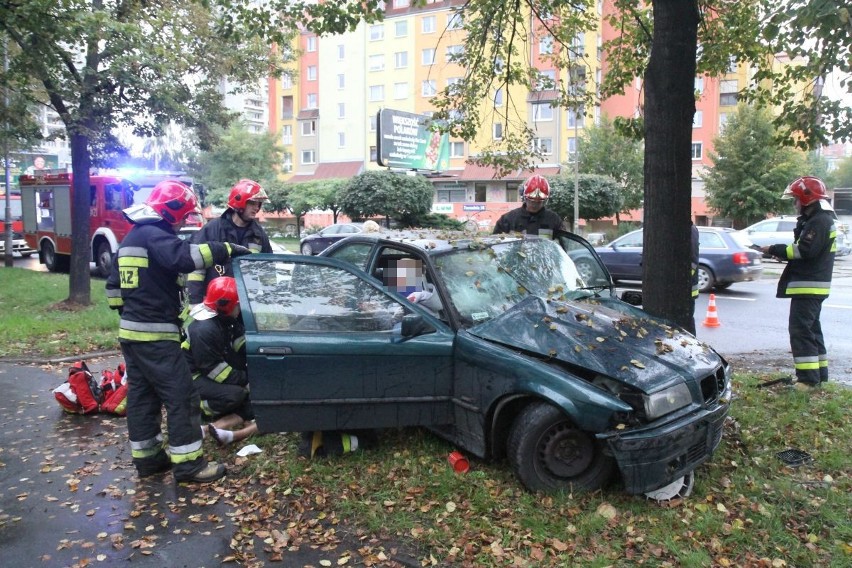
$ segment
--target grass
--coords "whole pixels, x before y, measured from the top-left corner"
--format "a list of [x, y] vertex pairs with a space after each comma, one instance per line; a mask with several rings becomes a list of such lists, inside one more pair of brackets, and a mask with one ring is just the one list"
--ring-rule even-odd
[[[226, 483], [239, 495], [251, 495], [250, 487], [262, 487], [261, 498], [240, 500], [240, 530], [246, 534], [301, 523], [329, 522], [400, 545], [423, 566], [686, 566], [849, 566], [852, 562], [852, 481], [852, 431], [848, 410], [852, 404], [852, 389], [833, 383], [812, 394], [782, 388], [756, 389], [757, 384], [772, 377], [758, 374], [734, 374], [736, 397], [720, 448], [710, 462], [698, 467], [692, 497], [663, 505], [625, 494], [617, 485], [592, 494], [534, 495], [522, 489], [505, 462], [487, 463], [473, 459], [468, 474], [454, 474], [446, 458], [455, 448], [422, 428], [381, 431], [377, 446], [343, 457], [308, 460], [297, 456], [297, 434], [269, 434], [252, 439], [264, 453], [237, 461]], [[56, 307], [67, 295], [67, 276], [0, 267], [0, 356], [68, 355], [115, 346], [116, 315], [108, 310], [102, 292], [103, 281], [93, 281], [93, 307], [71, 313]], [[815, 458], [812, 464], [798, 468], [786, 467], [775, 454], [787, 448], [804, 449]], [[212, 449], [221, 460], [234, 464], [233, 448]]]

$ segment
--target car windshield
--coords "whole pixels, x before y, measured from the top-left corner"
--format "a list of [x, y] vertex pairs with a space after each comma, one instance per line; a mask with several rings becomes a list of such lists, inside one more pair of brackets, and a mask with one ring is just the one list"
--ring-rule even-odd
[[575, 299], [590, 295], [586, 285], [573, 261], [555, 241], [542, 239], [523, 239], [484, 246], [480, 243], [473, 243], [470, 248], [461, 248], [436, 258], [436, 264], [464, 327], [479, 324], [503, 313], [531, 295], [547, 299]]

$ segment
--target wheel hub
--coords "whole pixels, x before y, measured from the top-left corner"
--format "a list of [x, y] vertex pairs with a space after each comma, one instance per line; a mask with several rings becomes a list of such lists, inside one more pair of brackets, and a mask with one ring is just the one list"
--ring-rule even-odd
[[587, 469], [591, 464], [595, 450], [591, 440], [580, 432], [566, 424], [561, 424], [554, 427], [546, 433], [540, 446], [539, 457], [542, 464], [555, 476], [566, 478], [577, 476]]

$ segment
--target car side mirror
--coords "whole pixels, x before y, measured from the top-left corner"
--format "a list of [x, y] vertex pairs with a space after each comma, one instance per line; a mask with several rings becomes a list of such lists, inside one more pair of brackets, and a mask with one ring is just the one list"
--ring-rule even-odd
[[403, 317], [401, 324], [401, 336], [405, 339], [414, 337], [435, 331], [434, 327], [423, 319], [422, 315], [418, 314], [408, 314]]
[[642, 292], [633, 290], [627, 290], [622, 292], [621, 299], [624, 302], [634, 306], [641, 306], [643, 301]]

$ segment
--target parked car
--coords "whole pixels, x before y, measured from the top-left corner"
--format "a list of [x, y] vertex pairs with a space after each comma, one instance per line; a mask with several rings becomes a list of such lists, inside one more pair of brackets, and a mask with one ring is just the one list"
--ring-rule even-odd
[[[797, 221], [797, 216], [780, 216], [757, 222], [742, 230], [755, 245], [762, 246], [767, 246], [775, 244], [791, 244], [794, 239], [794, 231]], [[852, 252], [852, 242], [848, 235], [848, 228], [837, 220], [834, 214], [837, 231], [836, 238], [837, 251], [835, 256], [845, 256]], [[763, 256], [769, 258], [768, 254]]]
[[363, 223], [340, 223], [328, 226], [317, 232], [303, 237], [300, 242], [300, 250], [302, 255], [315, 255], [320, 253], [332, 244], [351, 235], [361, 233], [363, 229]]
[[[762, 253], [749, 248], [752, 244], [745, 235], [731, 229], [708, 227], [699, 227], [699, 288], [701, 292], [708, 292], [714, 288], [725, 289], [734, 283], [755, 280], [761, 276], [763, 268], [761, 260]], [[643, 230], [639, 229], [625, 235], [602, 247], [596, 247], [595, 250], [609, 271], [614, 281], [642, 281]]]
[[[363, 233], [336, 243], [317, 257], [297, 255], [248, 255], [237, 260], [236, 275], [245, 327], [252, 403], [258, 426], [263, 432], [392, 428], [422, 425], [470, 454], [486, 460], [507, 457], [518, 479], [531, 491], [592, 491], [605, 485], [617, 472], [627, 493], [675, 494], [690, 482], [694, 468], [709, 459], [720, 441], [731, 394], [731, 369], [713, 349], [685, 331], [618, 299], [611, 278], [589, 243], [575, 235], [558, 231], [556, 240], [500, 235], [475, 238], [460, 232], [411, 232], [394, 235]], [[388, 275], [400, 278], [398, 259], [423, 266], [412, 285], [433, 290], [440, 301], [430, 309], [408, 300], [403, 291], [384, 286]], [[571, 257], [579, 254], [594, 261], [589, 281], [580, 276]]]

